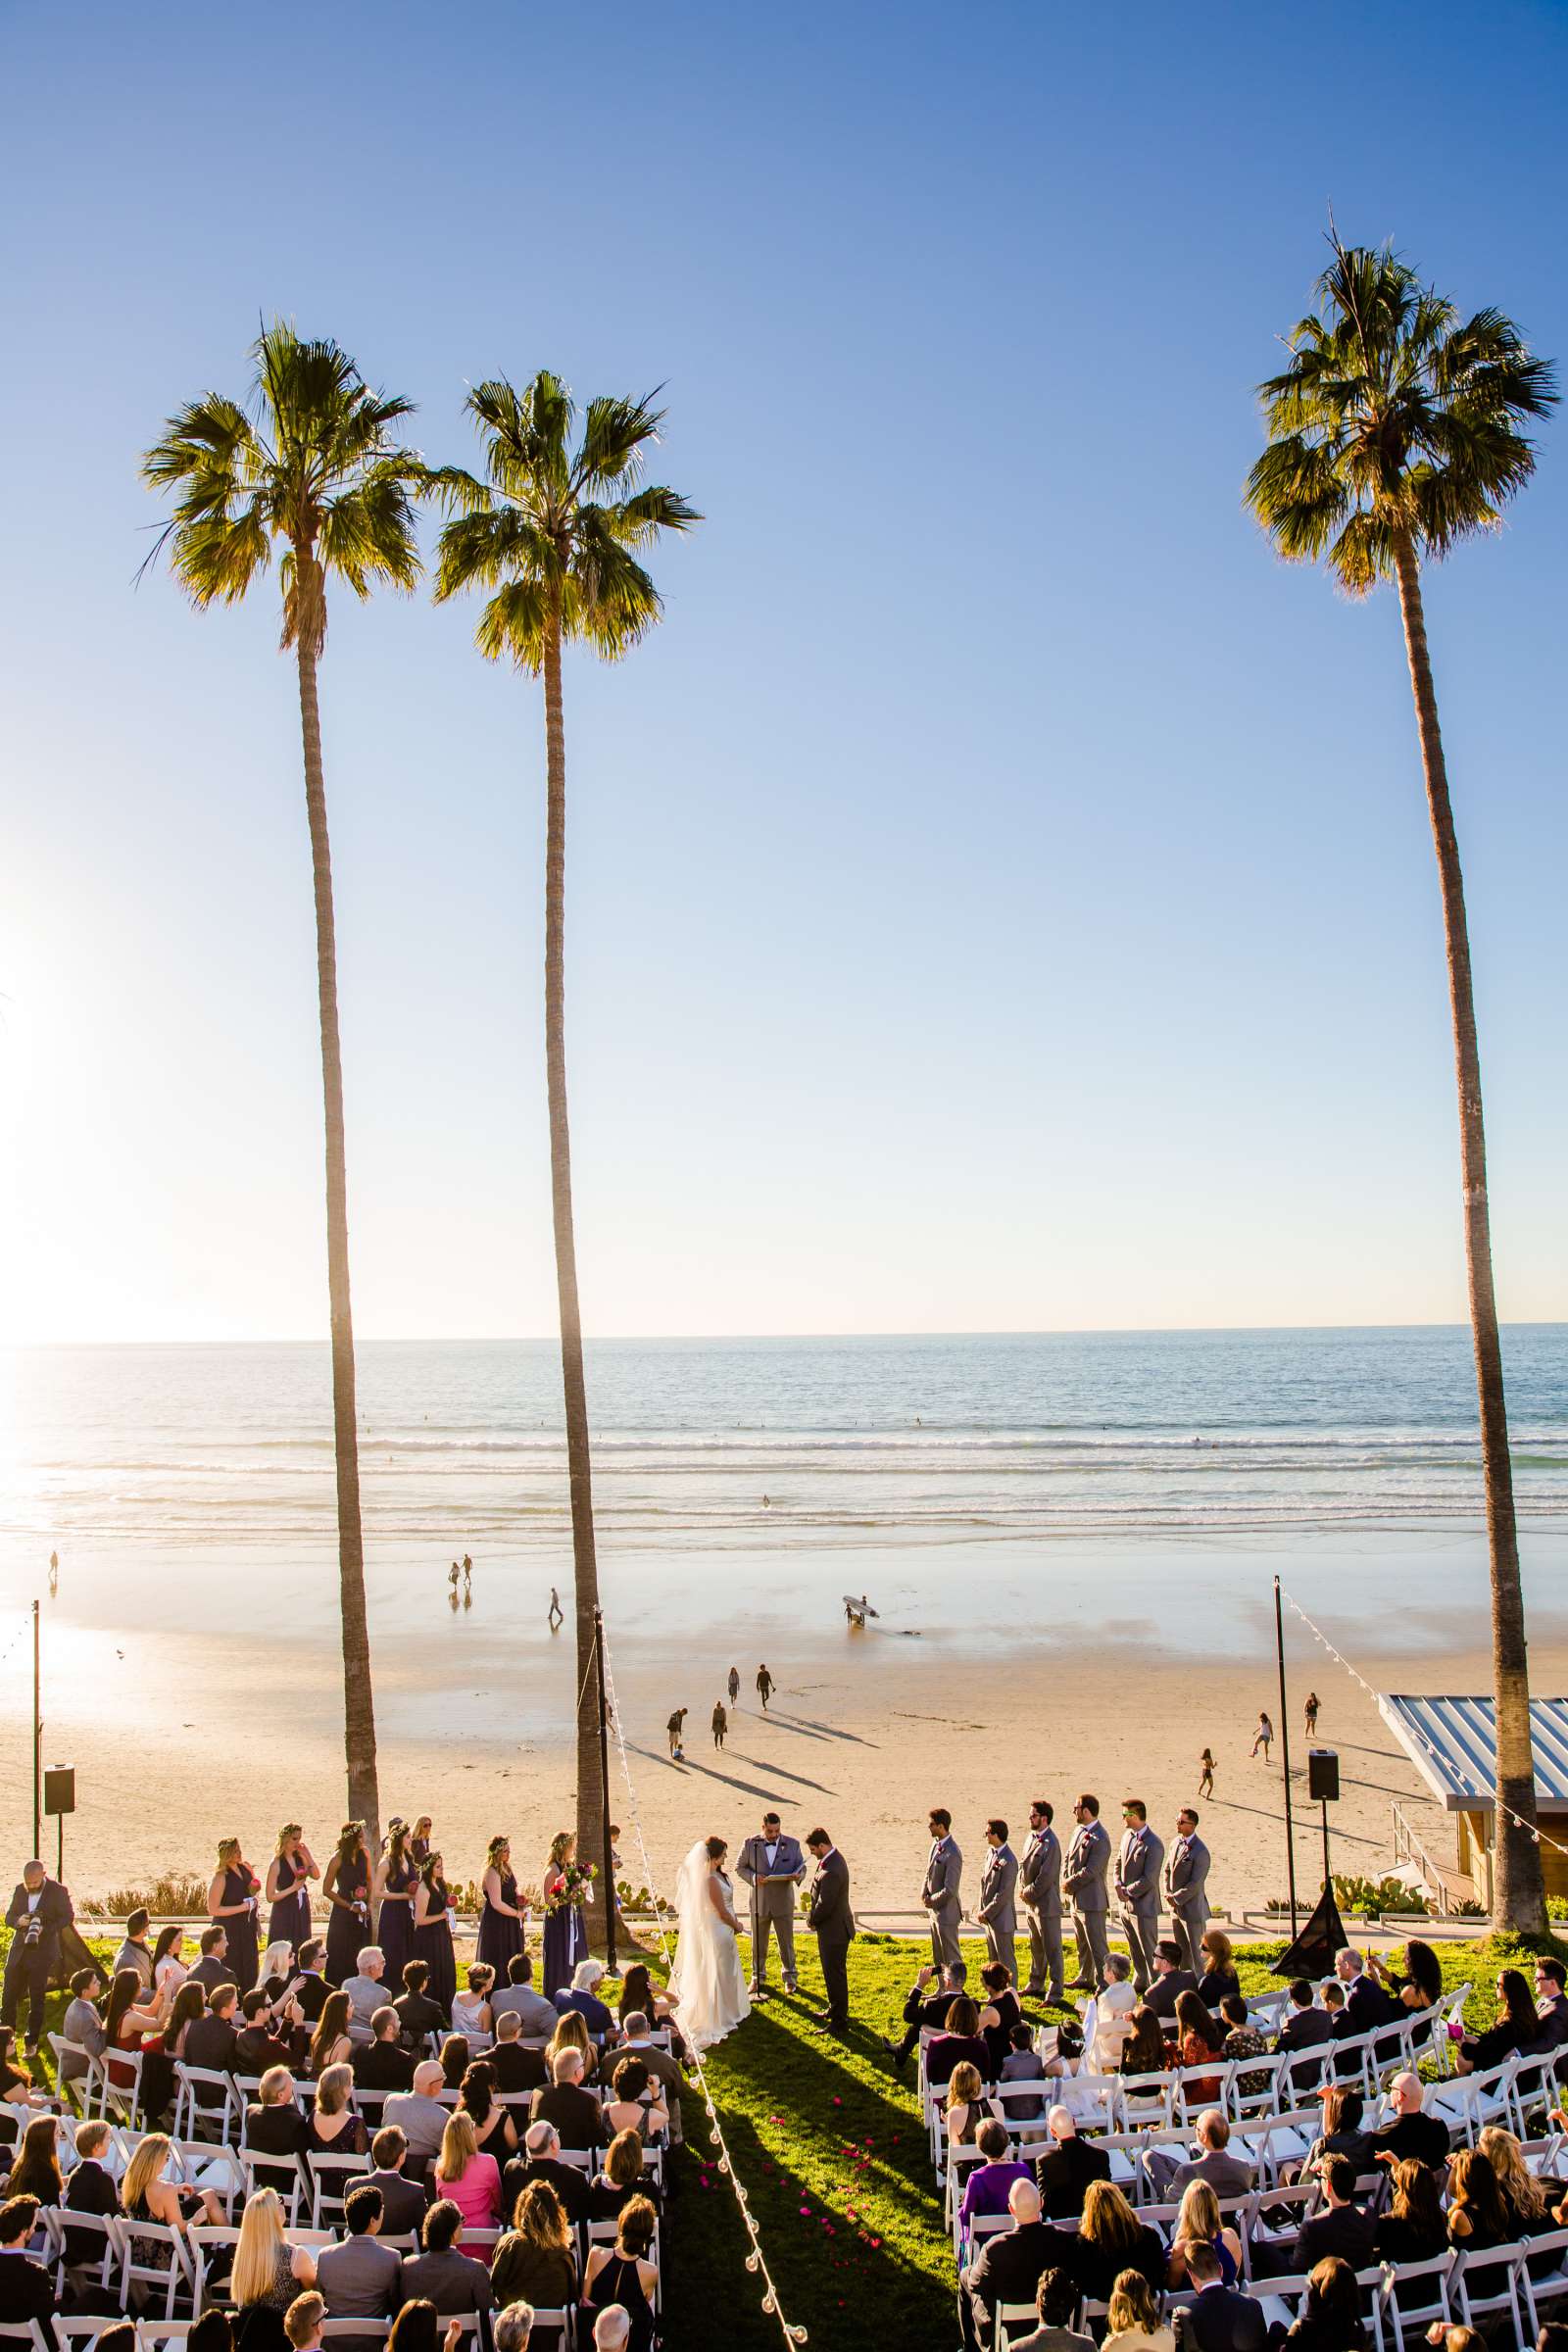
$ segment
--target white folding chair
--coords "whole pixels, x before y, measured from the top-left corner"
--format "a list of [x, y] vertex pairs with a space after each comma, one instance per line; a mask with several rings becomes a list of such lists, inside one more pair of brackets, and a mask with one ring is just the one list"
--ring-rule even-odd
[[0, 2324], [0, 2343], [11, 2342], [31, 2347], [33, 2352], [49, 2352], [49, 2347], [39, 2323], [35, 2319], [21, 2323]]
[[299, 2222], [302, 2204], [308, 2209], [311, 2201], [311, 2187], [299, 2157], [267, 2154], [242, 2148], [235, 2153], [244, 2178], [247, 2202], [262, 2187], [273, 2188], [283, 2203], [286, 2227], [292, 2230]]
[[1515, 2338], [1520, 2335], [1521, 2322], [1518, 2293], [1518, 2275], [1524, 2264], [1525, 2250], [1520, 2244], [1510, 2244], [1492, 2249], [1456, 2251], [1450, 2278], [1450, 2291], [1457, 2301], [1457, 2317], [1461, 2325], [1478, 2328], [1484, 2321], [1501, 2318], [1511, 2323]]
[[369, 2155], [336, 2155], [312, 2153], [307, 2162], [312, 2200], [312, 2223], [318, 2229], [335, 2226], [342, 2220], [345, 2199], [357, 2180], [364, 2179], [370, 2169]]
[[185, 2233], [166, 2225], [139, 2220], [125, 2222], [121, 2230], [120, 2294], [122, 2309], [133, 2316], [133, 2296], [138, 2310], [162, 2295], [164, 2315], [172, 2319], [179, 2296], [192, 2285], [194, 2275], [186, 2254]]
[[1449, 2250], [1435, 2257], [1396, 2266], [1393, 2279], [1386, 2284], [1383, 2309], [1386, 2328], [1397, 2348], [1425, 2346], [1427, 2328], [1437, 2323], [1450, 2324], [1452, 2315], [1448, 2284], [1455, 2258]]
[[[206, 2300], [208, 2278], [216, 2257], [225, 2252], [231, 2257], [238, 2243], [239, 2231], [235, 2226], [193, 2224], [186, 2230], [186, 2246], [192, 2269], [194, 2308], [200, 2312]], [[290, 2233], [297, 2243], [299, 2233], [295, 2231]]]
[[1537, 2335], [1553, 2301], [1568, 2294], [1568, 2228], [1539, 2234], [1530, 2239], [1518, 2282], [1523, 2290], [1531, 2337]]
[[70, 2102], [83, 2119], [97, 2113], [103, 2069], [102, 2062], [82, 2045], [55, 2033], [49, 2033], [46, 2036], [54, 2056], [56, 2081], [62, 2099]]
[[[73, 2212], [69, 2207], [46, 2208], [43, 2218], [49, 2227], [50, 2260], [62, 2287], [69, 2270], [75, 2270], [95, 2278], [100, 2289], [109, 2290], [122, 2258], [118, 2216]], [[68, 2262], [68, 2251], [74, 2256]]]
[[203, 2136], [203, 2125], [209, 2128], [217, 2138], [236, 2144], [243, 2133], [244, 2114], [238, 2102], [233, 2079], [220, 2071], [191, 2067], [183, 2061], [174, 2062], [176, 2089], [174, 2132], [176, 2137], [195, 2139]]

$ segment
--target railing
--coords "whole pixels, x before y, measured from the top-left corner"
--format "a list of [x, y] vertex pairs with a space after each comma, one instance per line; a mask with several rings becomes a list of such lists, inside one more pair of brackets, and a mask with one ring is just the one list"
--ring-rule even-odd
[[1394, 1858], [1396, 1869], [1402, 1864], [1413, 1864], [1420, 1872], [1429, 1893], [1435, 1901], [1439, 1916], [1446, 1918], [1452, 1905], [1446, 1875], [1431, 1859], [1419, 1838], [1406, 1819], [1398, 1802], [1392, 1803]]

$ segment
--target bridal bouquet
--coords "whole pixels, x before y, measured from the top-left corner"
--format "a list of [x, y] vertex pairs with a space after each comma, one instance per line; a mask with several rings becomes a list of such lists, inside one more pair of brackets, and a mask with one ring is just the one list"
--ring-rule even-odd
[[547, 1890], [546, 1910], [551, 1914], [558, 1914], [592, 1900], [592, 1889], [597, 1874], [596, 1866], [573, 1861], [564, 1865], [556, 1875]]

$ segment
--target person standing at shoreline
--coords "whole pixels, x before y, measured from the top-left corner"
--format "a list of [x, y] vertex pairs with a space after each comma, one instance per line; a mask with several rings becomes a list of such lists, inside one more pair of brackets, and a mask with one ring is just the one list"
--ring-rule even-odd
[[728, 1727], [728, 1718], [722, 1699], [715, 1701], [711, 1718], [711, 1729], [714, 1750], [722, 1750]]
[[564, 1623], [564, 1617], [558, 1590], [552, 1586], [548, 1618], [549, 1629], [553, 1634]]
[[1304, 1706], [1304, 1722], [1305, 1734], [1308, 1740], [1315, 1739], [1320, 1703], [1317, 1693], [1313, 1690], [1308, 1693]]
[[729, 1671], [727, 1684], [729, 1703], [732, 1709], [737, 1705], [740, 1687], [740, 1675], [738, 1670], [733, 1664]]
[[769, 1699], [774, 1687], [773, 1679], [764, 1663], [760, 1662], [756, 1679], [756, 1685], [763, 1711], [767, 1710]]

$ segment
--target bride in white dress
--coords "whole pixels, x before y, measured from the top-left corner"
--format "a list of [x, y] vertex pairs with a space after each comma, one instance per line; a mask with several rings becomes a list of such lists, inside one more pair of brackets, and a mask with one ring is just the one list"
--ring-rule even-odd
[[700, 2049], [707, 2049], [732, 2032], [752, 2011], [737, 1943], [738, 1923], [732, 1905], [730, 1882], [722, 1868], [728, 1847], [720, 1838], [710, 1838], [694, 1846], [682, 1865], [675, 1885], [679, 1935], [669, 1989], [678, 1995], [681, 2033]]

